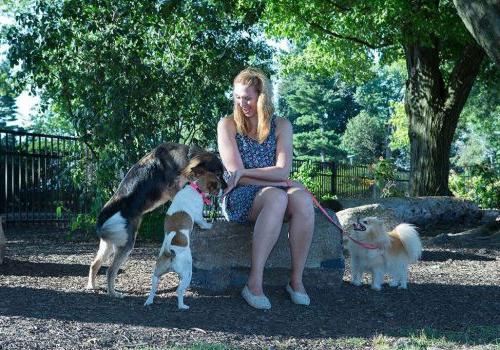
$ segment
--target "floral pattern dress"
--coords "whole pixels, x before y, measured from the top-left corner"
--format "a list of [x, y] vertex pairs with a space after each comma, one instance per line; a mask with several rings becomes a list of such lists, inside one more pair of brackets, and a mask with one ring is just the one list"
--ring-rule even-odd
[[[236, 139], [237, 145], [243, 164], [246, 169], [267, 167], [276, 165], [276, 118], [272, 116], [270, 131], [268, 136], [262, 144], [252, 138], [236, 133]], [[222, 203], [222, 211], [225, 217], [229, 221], [236, 221], [240, 223], [247, 223], [249, 212], [253, 204], [254, 199], [257, 193], [265, 186], [255, 185], [238, 185], [225, 197]], [[224, 172], [224, 180], [228, 180], [230, 176], [228, 172]]]

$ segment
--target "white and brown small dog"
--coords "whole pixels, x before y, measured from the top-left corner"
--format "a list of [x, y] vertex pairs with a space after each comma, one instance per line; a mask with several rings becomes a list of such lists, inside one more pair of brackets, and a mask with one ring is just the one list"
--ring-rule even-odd
[[349, 250], [351, 263], [351, 283], [359, 287], [362, 283], [361, 279], [364, 272], [369, 272], [372, 276], [371, 288], [375, 290], [380, 290], [386, 273], [390, 275], [391, 279], [389, 283], [391, 287], [407, 288], [408, 270], [408, 265], [416, 262], [420, 258], [422, 251], [422, 245], [418, 233], [413, 225], [403, 223], [397, 226], [391, 232], [386, 231], [383, 221], [375, 217], [367, 217], [353, 224], [353, 232], [352, 237], [356, 240], [374, 245], [379, 249], [366, 249], [350, 239], [347, 245], [347, 249]]
[[136, 163], [127, 173], [113, 196], [103, 207], [97, 219], [96, 231], [100, 239], [99, 248], [89, 270], [87, 289], [94, 290], [96, 286], [96, 276], [103, 263], [109, 259], [110, 263], [107, 273], [107, 291], [110, 296], [119, 297], [124, 295], [115, 291], [115, 280], [119, 270], [128, 257], [134, 246], [136, 238], [143, 216], [154, 209], [172, 199], [185, 181], [195, 179], [204, 174], [209, 173], [219, 178], [220, 183], [225, 184], [223, 177], [223, 166], [216, 154], [204, 150], [194, 145], [189, 146], [167, 142], [158, 146]]
[[205, 221], [203, 217], [203, 204], [209, 204], [207, 194], [217, 195], [221, 189], [221, 185], [216, 175], [212, 173], [206, 173], [196, 181], [186, 184], [186, 186], [176, 194], [167, 212], [164, 224], [164, 230], [165, 234], [164, 239], [152, 276], [152, 285], [150, 293], [144, 305], [146, 306], [152, 304], [162, 275], [172, 270], [179, 275], [179, 284], [177, 289], [178, 309], [189, 309], [189, 306], [184, 304], [184, 293], [190, 284], [192, 275], [192, 258], [190, 246], [190, 235], [195, 222], [201, 229], [210, 229], [213, 225]]

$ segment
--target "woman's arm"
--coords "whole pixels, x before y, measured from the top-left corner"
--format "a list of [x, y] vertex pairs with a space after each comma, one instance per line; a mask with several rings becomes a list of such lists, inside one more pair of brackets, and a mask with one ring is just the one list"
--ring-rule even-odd
[[[276, 151], [276, 165], [262, 168], [243, 169], [241, 175], [242, 178], [249, 178], [274, 182], [287, 180], [290, 174], [292, 163], [293, 135], [292, 126], [289, 120], [282, 118], [277, 118], [276, 135], [277, 142]], [[249, 179], [245, 181], [251, 181]]]
[[243, 163], [237, 146], [235, 137], [236, 133], [236, 127], [235, 123], [231, 117], [224, 117], [218, 122], [217, 131], [217, 136], [218, 148], [221, 159], [224, 166], [226, 170], [232, 173], [238, 170], [244, 169]]
[[244, 184], [251, 184], [267, 186], [285, 186], [291, 169], [292, 157], [292, 128], [291, 124], [288, 120], [281, 118], [277, 118], [276, 136], [277, 140], [276, 155], [276, 165], [270, 167], [250, 169], [245, 169], [235, 140], [236, 130], [236, 126], [232, 118], [226, 117], [220, 120], [217, 127], [218, 143], [218, 147], [221, 159], [227, 171], [232, 174], [232, 178], [228, 183], [228, 190], [239, 183]]

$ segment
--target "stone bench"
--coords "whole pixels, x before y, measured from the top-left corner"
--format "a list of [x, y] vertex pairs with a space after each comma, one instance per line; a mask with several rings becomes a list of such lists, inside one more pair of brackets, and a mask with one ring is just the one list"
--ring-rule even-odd
[[[469, 225], [479, 223], [484, 213], [479, 209], [477, 205], [469, 201], [453, 197], [437, 197], [429, 196], [427, 197], [391, 198], [380, 199], [370, 204], [360, 205], [361, 203], [354, 203], [353, 207], [338, 212], [337, 215], [343, 227], [351, 227], [352, 223], [358, 218], [362, 218], [368, 216], [377, 216], [384, 220], [387, 229], [392, 229], [399, 223], [404, 222], [416, 225], [418, 228], [425, 229], [439, 225]], [[347, 206], [345, 201], [343, 204]]]
[[[253, 225], [242, 225], [237, 223], [222, 221], [216, 221], [211, 230], [202, 230], [196, 227], [191, 235], [191, 247], [193, 258], [193, 277], [191, 285], [196, 288], [218, 291], [222, 291], [230, 287], [243, 287], [247, 280], [251, 259], [251, 245]], [[342, 239], [340, 230], [330, 223], [320, 211], [315, 208], [315, 229], [304, 273], [304, 281], [306, 285], [322, 288], [328, 288], [337, 287], [341, 284], [344, 270], [344, 261], [342, 251]], [[288, 242], [288, 224], [284, 223], [278, 240], [268, 259], [264, 275], [264, 284], [274, 286], [285, 286], [288, 280], [290, 272], [290, 252]], [[336, 219], [335, 213], [327, 209], [329, 215]]]

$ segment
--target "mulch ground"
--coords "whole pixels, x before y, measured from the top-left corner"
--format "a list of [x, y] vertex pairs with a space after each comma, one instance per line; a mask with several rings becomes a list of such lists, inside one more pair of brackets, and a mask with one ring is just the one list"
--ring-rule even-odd
[[189, 345], [198, 342], [221, 344], [243, 349], [332, 349], [332, 339], [344, 337], [370, 338], [381, 334], [389, 336], [415, 332], [427, 327], [440, 331], [461, 331], [477, 326], [500, 326], [500, 252], [497, 247], [482, 243], [472, 247], [432, 246], [426, 243], [422, 261], [410, 268], [409, 290], [392, 289], [385, 285], [382, 292], [374, 292], [366, 286], [356, 287], [349, 285], [349, 267], [347, 263], [343, 284], [336, 290], [321, 290], [306, 285], [312, 301], [310, 308], [293, 305], [282, 288], [266, 288], [272, 304], [270, 311], [258, 311], [248, 307], [239, 295], [239, 290], [232, 290], [216, 295], [190, 289], [184, 302], [192, 308], [188, 311], [178, 311], [175, 290], [177, 279], [175, 274], [170, 274], [163, 280], [153, 306], [147, 309], [143, 305], [149, 291], [151, 270], [160, 244], [139, 242], [117, 280], [117, 288], [128, 295], [123, 299], [111, 299], [104, 294], [105, 268], [101, 269], [98, 279], [101, 289], [96, 292], [85, 291], [89, 265], [97, 249], [97, 239], [67, 239], [63, 231], [26, 228], [7, 228], [6, 233], [8, 241], [7, 257], [0, 269], [0, 349], [54, 349], [147, 348]]

